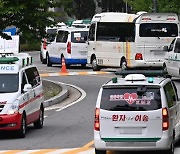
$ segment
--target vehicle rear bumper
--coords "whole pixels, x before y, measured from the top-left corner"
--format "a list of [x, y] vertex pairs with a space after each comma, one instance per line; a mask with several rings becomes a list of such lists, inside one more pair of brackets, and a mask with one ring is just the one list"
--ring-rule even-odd
[[12, 115], [0, 115], [0, 130], [16, 130], [20, 129], [22, 116], [21, 114], [14, 114]]
[[100, 137], [99, 132], [95, 131], [94, 132], [94, 145], [96, 149], [102, 150], [106, 150], [127, 151], [137, 151], [160, 150], [164, 150], [169, 149], [172, 141], [169, 137], [165, 137], [161, 138], [157, 141], [150, 141], [146, 142], [142, 141], [135, 142], [131, 141], [124, 141], [119, 142], [115, 141], [111, 142], [102, 140]]
[[146, 67], [162, 67], [164, 62], [162, 61], [164, 60], [158, 61], [151, 61], [137, 60], [132, 60], [131, 62], [130, 60], [130, 65], [127, 66], [130, 68], [143, 67], [141, 68]]

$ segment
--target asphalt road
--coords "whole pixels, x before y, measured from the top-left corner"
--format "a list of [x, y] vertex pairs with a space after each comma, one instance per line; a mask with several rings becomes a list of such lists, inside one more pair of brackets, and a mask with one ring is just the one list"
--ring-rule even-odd
[[[82, 89], [83, 94], [84, 98], [80, 101], [75, 101], [77, 102], [67, 108], [63, 109], [61, 103], [45, 111], [45, 121], [43, 129], [36, 130], [32, 127], [28, 127], [27, 136], [23, 139], [14, 138], [13, 134], [0, 134], [0, 150], [25, 150], [48, 149], [59, 149], [74, 148], [85, 147], [89, 145], [93, 147], [93, 127], [95, 104], [100, 86], [115, 76], [112, 72], [111, 74], [93, 75], [84, 75], [64, 76], [42, 77], [45, 79], [61, 82], [69, 84], [69, 86], [74, 85]], [[39, 56], [37, 52], [33, 53], [34, 61], [38, 68], [41, 74], [45, 73], [60, 72], [60, 66], [54, 66], [49, 68], [39, 62]], [[89, 67], [82, 69], [77, 66], [69, 68], [68, 72], [82, 72], [92, 71]], [[75, 100], [79, 98], [79, 95], [76, 99], [69, 97], [68, 101], [62, 102], [65, 104]], [[135, 152], [123, 152], [120, 154], [135, 154]], [[179, 148], [177, 145], [175, 154], [180, 153]], [[72, 96], [77, 96], [77, 92], [71, 91]], [[179, 85], [180, 81], [177, 82], [178, 88], [180, 87]], [[138, 154], [144, 154], [144, 152], [138, 152]]]

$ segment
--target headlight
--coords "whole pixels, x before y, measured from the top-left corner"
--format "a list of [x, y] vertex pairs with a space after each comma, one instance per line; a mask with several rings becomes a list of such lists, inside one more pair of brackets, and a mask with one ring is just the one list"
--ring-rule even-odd
[[7, 112], [7, 114], [11, 115], [12, 114], [18, 113], [19, 109], [19, 101], [17, 100], [15, 100], [10, 107]]

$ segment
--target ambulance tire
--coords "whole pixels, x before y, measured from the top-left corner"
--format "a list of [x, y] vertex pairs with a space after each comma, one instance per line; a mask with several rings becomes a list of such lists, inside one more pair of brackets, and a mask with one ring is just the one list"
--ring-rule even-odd
[[95, 154], [106, 154], [106, 150], [97, 150], [95, 147]]
[[18, 129], [18, 137], [21, 138], [25, 138], [27, 125], [26, 124], [26, 118], [25, 114], [23, 114], [21, 123], [21, 127], [19, 131]]
[[39, 119], [35, 122], [34, 123], [34, 128], [37, 129], [41, 129], [43, 127], [44, 117], [44, 108], [42, 107], [40, 108], [40, 112]]
[[46, 56], [47, 63], [47, 67], [51, 67], [52, 65], [51, 61], [50, 60], [48, 53]]
[[91, 62], [92, 66], [93, 71], [100, 71], [100, 67], [98, 66], [96, 57], [94, 56], [92, 59], [92, 64]]

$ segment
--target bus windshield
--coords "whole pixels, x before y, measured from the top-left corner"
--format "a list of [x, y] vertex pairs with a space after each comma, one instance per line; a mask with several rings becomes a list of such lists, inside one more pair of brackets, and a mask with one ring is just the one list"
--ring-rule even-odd
[[140, 24], [140, 32], [139, 30], [140, 37], [176, 37], [178, 34], [178, 25], [174, 23], [142, 23], [144, 24]]
[[99, 41], [105, 41], [120, 42], [124, 42], [128, 41], [130, 42], [134, 42], [135, 38], [135, 23], [122, 23], [106, 22], [99, 22], [97, 25], [97, 33], [96, 40]]

